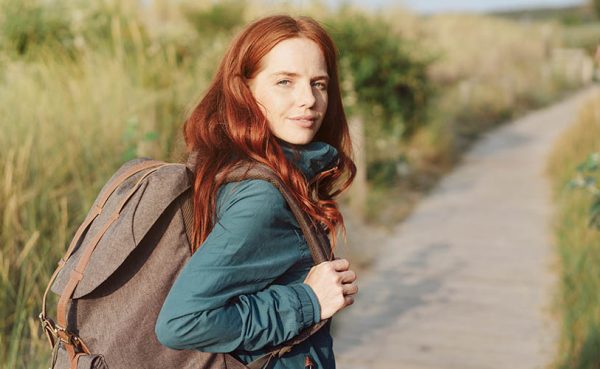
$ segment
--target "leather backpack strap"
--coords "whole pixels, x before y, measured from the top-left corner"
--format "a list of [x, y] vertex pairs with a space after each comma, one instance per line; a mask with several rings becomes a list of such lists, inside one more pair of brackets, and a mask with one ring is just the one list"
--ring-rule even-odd
[[194, 223], [193, 198], [193, 190], [190, 189], [184, 193], [181, 203], [181, 209], [184, 223], [185, 231], [190, 247], [190, 253], [193, 253], [194, 245], [195, 244], [193, 235]]

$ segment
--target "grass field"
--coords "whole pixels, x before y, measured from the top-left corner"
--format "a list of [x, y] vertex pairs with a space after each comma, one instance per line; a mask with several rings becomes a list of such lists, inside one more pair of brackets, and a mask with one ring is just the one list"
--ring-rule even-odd
[[556, 368], [563, 369], [600, 369], [600, 293], [600, 230], [588, 226], [590, 214], [591, 194], [581, 189], [570, 189], [568, 183], [576, 177], [576, 168], [593, 152], [600, 152], [600, 93], [580, 113], [572, 127], [556, 144], [548, 165], [553, 184], [556, 209], [554, 225], [557, 250], [561, 262], [560, 285], [556, 295], [556, 309], [560, 315], [562, 326], [559, 355]]

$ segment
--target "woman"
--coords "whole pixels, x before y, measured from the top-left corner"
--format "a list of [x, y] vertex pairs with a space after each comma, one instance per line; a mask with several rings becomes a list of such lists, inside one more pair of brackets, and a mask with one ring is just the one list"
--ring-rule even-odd
[[[268, 352], [270, 348], [294, 337], [302, 330], [330, 317], [351, 304], [357, 291], [356, 276], [345, 259], [336, 259], [313, 266], [310, 252], [297, 222], [279, 191], [267, 181], [252, 179], [224, 184], [214, 178], [218, 173], [229, 171], [235, 164], [245, 160], [259, 162], [271, 168], [293, 193], [305, 212], [329, 233], [334, 248], [336, 230], [343, 227], [343, 219], [333, 198], [348, 187], [355, 175], [355, 166], [350, 158], [351, 146], [347, 124], [340, 96], [335, 47], [331, 39], [318, 23], [307, 17], [294, 18], [282, 15], [265, 17], [250, 24], [235, 38], [223, 59], [205, 96], [194, 109], [183, 130], [189, 150], [198, 152], [195, 182], [194, 205], [196, 238], [201, 244], [175, 281], [163, 306], [156, 325], [156, 333], [162, 344], [177, 349], [195, 349], [208, 352], [228, 352], [246, 364]], [[272, 368], [335, 368], [329, 322], [316, 333], [270, 364]]]

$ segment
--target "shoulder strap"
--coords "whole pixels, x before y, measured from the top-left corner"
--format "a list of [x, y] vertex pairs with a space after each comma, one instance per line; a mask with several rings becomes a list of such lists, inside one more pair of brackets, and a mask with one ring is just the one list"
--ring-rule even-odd
[[186, 235], [189, 242], [190, 248], [190, 252], [193, 252], [193, 233], [194, 223], [193, 202], [192, 189], [185, 191], [181, 204], [181, 209], [184, 222], [184, 226]]

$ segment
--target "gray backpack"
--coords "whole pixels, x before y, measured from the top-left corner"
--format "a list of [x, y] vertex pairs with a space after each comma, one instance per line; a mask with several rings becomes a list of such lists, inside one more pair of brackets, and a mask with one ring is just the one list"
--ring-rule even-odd
[[[86, 369], [99, 368], [122, 369], [155, 368], [202, 369], [256, 369], [268, 367], [272, 359], [279, 357], [322, 327], [327, 319], [303, 331], [295, 338], [276, 347], [270, 352], [246, 366], [227, 353], [206, 353], [194, 350], [174, 350], [161, 345], [155, 335], [155, 323], [162, 304], [181, 269], [192, 255], [191, 238], [193, 221], [192, 202], [193, 155], [187, 164], [168, 163], [146, 159], [135, 159], [124, 164], [104, 186], [70, 244], [68, 249], [51, 278], [44, 294], [40, 321], [52, 348], [51, 369]], [[303, 231], [315, 264], [328, 260], [331, 254], [325, 233], [296, 204], [278, 177], [267, 166], [247, 163], [239, 166], [224, 179], [229, 182], [252, 178], [267, 180], [281, 191]], [[46, 301], [50, 290], [59, 295], [56, 321], [47, 316]]]

